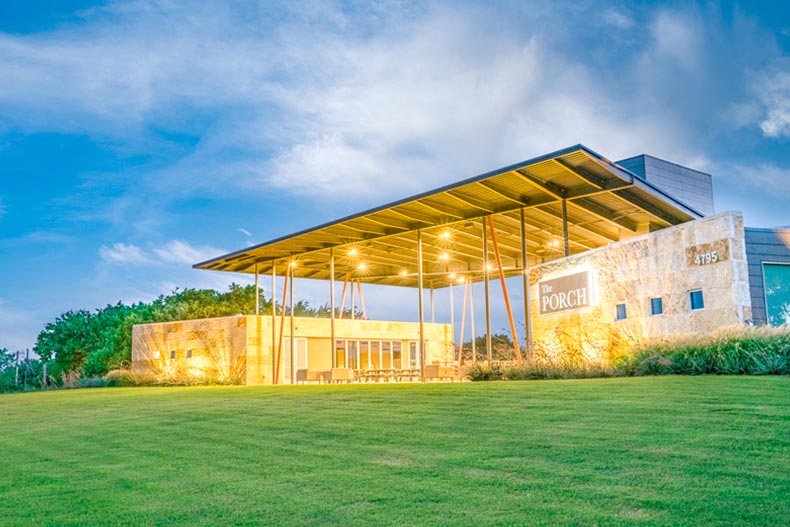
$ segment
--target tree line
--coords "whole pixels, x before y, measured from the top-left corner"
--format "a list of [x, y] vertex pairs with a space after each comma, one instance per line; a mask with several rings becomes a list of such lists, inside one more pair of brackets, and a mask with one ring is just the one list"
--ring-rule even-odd
[[[132, 325], [139, 324], [229, 316], [255, 313], [255, 286], [231, 284], [225, 293], [209, 289], [178, 289], [167, 295], [161, 295], [153, 301], [128, 304], [121, 302], [91, 311], [85, 310], [69, 310], [47, 323], [38, 336], [33, 350], [38, 357], [31, 357], [0, 347], [0, 391], [11, 391], [57, 384], [64, 374], [76, 372], [85, 377], [99, 377], [113, 369], [130, 366], [132, 345]], [[329, 317], [329, 306], [314, 307], [304, 300], [295, 303], [293, 311], [295, 316], [314, 317]], [[260, 295], [260, 313], [269, 313], [272, 305], [270, 300]]]

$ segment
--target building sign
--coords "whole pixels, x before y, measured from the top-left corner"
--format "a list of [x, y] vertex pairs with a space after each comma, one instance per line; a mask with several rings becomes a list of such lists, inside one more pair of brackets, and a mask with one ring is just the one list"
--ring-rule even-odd
[[547, 314], [584, 308], [592, 304], [592, 295], [589, 270], [549, 280], [538, 282], [539, 291], [540, 313]]
[[692, 267], [711, 265], [729, 259], [729, 239], [723, 239], [708, 243], [686, 248], [686, 254], [687, 266]]

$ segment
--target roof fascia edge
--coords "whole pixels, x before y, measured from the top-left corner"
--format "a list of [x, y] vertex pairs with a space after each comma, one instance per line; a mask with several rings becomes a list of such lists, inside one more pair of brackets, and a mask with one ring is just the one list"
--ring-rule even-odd
[[604, 157], [583, 145], [578, 145], [582, 149], [592, 156], [596, 158], [601, 162], [607, 164], [609, 168], [631, 182], [635, 186], [664, 200], [669, 201], [683, 211], [693, 217], [701, 218], [705, 215], [694, 208], [680, 201], [660, 188], [641, 178], [631, 171]]

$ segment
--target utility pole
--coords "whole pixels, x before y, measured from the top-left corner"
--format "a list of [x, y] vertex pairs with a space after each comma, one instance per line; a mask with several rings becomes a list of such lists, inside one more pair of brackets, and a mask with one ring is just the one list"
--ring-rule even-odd
[[28, 369], [29, 363], [29, 349], [30, 348], [26, 349], [25, 362], [25, 366], [23, 378], [24, 379], [23, 384], [23, 390], [26, 390], [27, 384]]

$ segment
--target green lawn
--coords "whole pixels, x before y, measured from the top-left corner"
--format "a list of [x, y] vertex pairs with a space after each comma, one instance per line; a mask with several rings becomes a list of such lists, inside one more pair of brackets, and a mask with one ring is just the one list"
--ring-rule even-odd
[[15, 525], [466, 525], [788, 525], [790, 514], [790, 377], [658, 377], [594, 380], [336, 387], [243, 388], [239, 387], [94, 389], [0, 396], [0, 525]]

